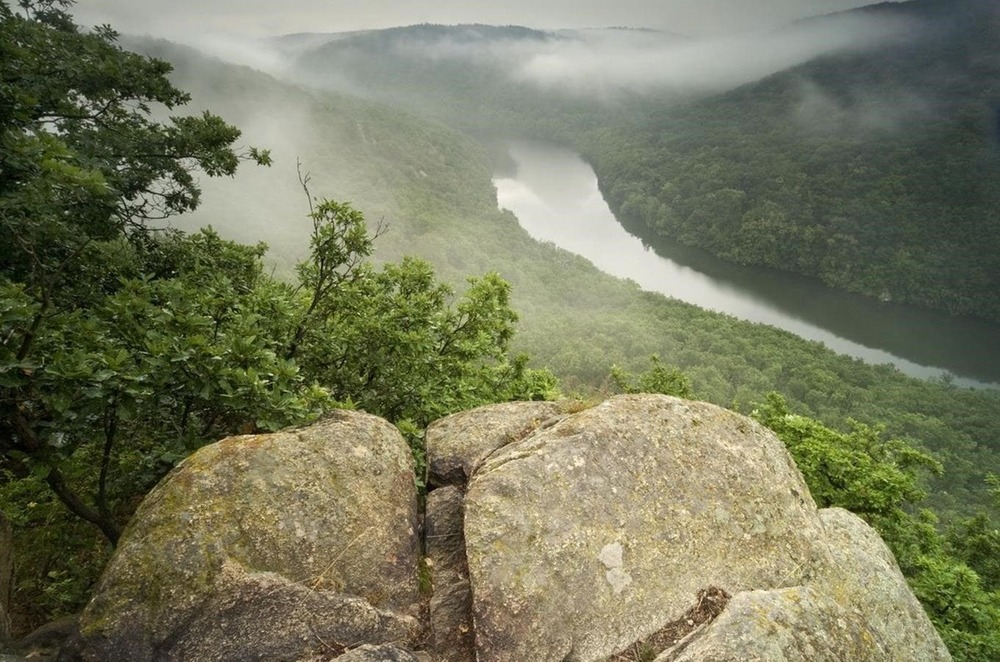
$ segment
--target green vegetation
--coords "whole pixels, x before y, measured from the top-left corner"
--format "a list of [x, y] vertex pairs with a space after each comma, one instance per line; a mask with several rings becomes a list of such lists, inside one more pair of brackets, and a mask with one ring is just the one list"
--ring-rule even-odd
[[[248, 70], [209, 64], [190, 53], [163, 53], [178, 65], [185, 86], [213, 105], [229, 102], [238, 113], [239, 97], [297, 99], [295, 117], [309, 116], [318, 145], [302, 145], [299, 152], [330, 190], [342, 190], [372, 217], [385, 217], [391, 229], [378, 246], [379, 254], [395, 260], [403, 247], [431, 261], [445, 278], [454, 279], [472, 266], [496, 270], [513, 285], [513, 303], [521, 315], [521, 329], [514, 343], [563, 379], [565, 390], [605, 388], [612, 365], [634, 371], [644, 369], [646, 357], [656, 354], [688, 375], [697, 397], [741, 410], [779, 390], [797, 411], [838, 429], [847, 429], [849, 419], [886, 426], [887, 433], [935, 455], [946, 468], [942, 475], [928, 478], [930, 502], [945, 520], [991, 505], [984, 483], [985, 473], [1000, 466], [1000, 400], [996, 393], [959, 389], [945, 382], [924, 382], [904, 377], [890, 367], [865, 365], [779, 331], [697, 309], [602, 275], [583, 259], [531, 240], [510, 215], [495, 211], [489, 153], [466, 136], [357, 99], [299, 91]], [[651, 146], [667, 138], [690, 150], [702, 144], [701, 109], [721, 108], [704, 119], [738, 117], [740, 101], [789, 77], [830, 70], [852, 91], [854, 78], [870, 70], [863, 54], [828, 57], [721, 96], [682, 104], [667, 96], [598, 99], [549, 91], [524, 81], [502, 80], [502, 69], [487, 56], [432, 67], [413, 44], [462, 43], [480, 37], [487, 53], [501, 51], [504, 41], [532, 44], [553, 36], [510, 28], [418, 26], [341, 40], [303, 55], [296, 67], [326, 84], [383, 99], [477, 135], [488, 132], [545, 137], [575, 145], [594, 163], [603, 191], [614, 204], [612, 192], [646, 191], [648, 177], [662, 177]], [[995, 43], [981, 44], [989, 21], [939, 20], [956, 9], [934, 1], [886, 6], [871, 11], [914, 11], [942, 30], [928, 36], [934, 48], [960, 49], [964, 55], [946, 60], [956, 66], [988, 67], [992, 60], [970, 61], [979, 45], [991, 52]], [[742, 169], [766, 179], [772, 164], [790, 158], [753, 125], [740, 133], [733, 145], [709, 153], [731, 155]], [[842, 140], [858, 148], [869, 138], [877, 148], [929, 139], [919, 112], [901, 132], [881, 128], [810, 135], [809, 140]], [[976, 216], [963, 216], [959, 225], [939, 224], [990, 263], [1000, 252], [990, 248], [993, 213], [977, 220], [976, 233], [958, 228]], [[938, 113], [968, 102], [984, 113], [983, 96], [967, 87], [992, 78], [961, 75], [947, 79]], [[985, 286], [1000, 268], [965, 270], [977, 260], [951, 256], [948, 279], [972, 279], [988, 298], [1000, 290]], [[997, 188], [986, 168], [963, 180], [968, 204], [994, 204]], [[965, 157], [952, 159], [948, 140], [933, 138], [916, 156], [928, 158], [926, 176], [942, 158], [955, 167], [951, 181], [957, 187]], [[971, 208], [942, 194], [935, 204], [942, 213], [920, 223], [958, 216]], [[879, 80], [894, 80], [896, 67], [922, 77], [930, 67], [910, 67], [903, 55], [888, 60]], [[364, 188], [338, 170], [342, 154], [355, 154], [354, 169], [366, 168]], [[804, 126], [780, 120], [776, 106], [753, 115], [803, 137]], [[837, 189], [831, 179], [828, 197], [810, 202], [817, 211], [834, 195], [853, 205], [854, 189]], [[979, 142], [954, 147], [982, 154], [984, 124], [963, 124]], [[649, 136], [649, 128], [681, 123], [690, 133]], [[782, 245], [782, 255], [800, 246], [779, 233], [762, 238]], [[713, 186], [711, 172], [682, 173], [702, 186]], [[894, 161], [895, 167], [923, 169], [913, 154]], [[766, 152], [739, 154], [736, 145], [768, 147]], [[363, 57], [365, 76], [353, 76], [350, 64]], [[225, 224], [226, 231], [237, 234], [242, 217]], [[962, 2], [974, 13], [989, 3]], [[979, 35], [961, 47], [961, 36], [969, 31]], [[200, 82], [200, 71], [209, 68], [211, 84]], [[850, 177], [851, 185], [867, 186], [868, 179]], [[467, 68], [483, 68], [483, 77], [470, 76]], [[897, 41], [877, 52], [893, 54]], [[214, 212], [201, 220], [222, 223]], [[937, 190], [920, 184], [921, 196]], [[319, 75], [337, 71], [338, 81]], [[931, 251], [944, 245], [931, 238]], [[868, 169], [877, 174], [881, 160]], [[269, 119], [279, 113], [261, 110]]]
[[611, 375], [615, 388], [621, 392], [633, 394], [642, 393], [657, 393], [686, 398], [693, 398], [690, 380], [677, 368], [663, 365], [658, 355], [653, 355], [650, 360], [651, 367], [637, 376], [633, 376], [618, 366], [612, 366]]
[[531, 50], [573, 41], [574, 36], [513, 26], [466, 25], [449, 26], [426, 24], [360, 33], [331, 41], [301, 55], [295, 63], [295, 73], [314, 87], [353, 92], [482, 134], [527, 134], [571, 141], [575, 133], [586, 128], [596, 128], [604, 122], [609, 108], [601, 103], [592, 103], [577, 94], [555, 90], [542, 91], [535, 83], [510, 76], [512, 65], [503, 52], [515, 45], [516, 49]]
[[993, 5], [979, 2], [922, 2], [880, 9], [891, 16], [928, 20], [910, 41], [890, 42], [878, 49], [827, 56], [728, 92], [592, 134], [582, 148], [594, 166], [610, 206], [620, 218], [644, 224], [657, 233], [741, 264], [765, 266], [817, 277], [830, 287], [996, 321], [1000, 319], [1000, 160], [995, 126], [1000, 82], [1000, 47], [995, 37], [1000, 30], [1000, 16]]
[[[902, 440], [885, 437], [885, 429], [851, 421], [847, 432], [835, 430], [814, 419], [791, 412], [784, 397], [773, 392], [753, 408], [751, 416], [774, 431], [789, 450], [819, 508], [842, 507], [864, 518], [880, 535], [892, 551], [905, 577], [943, 638], [955, 660], [985, 662], [1000, 657], [1000, 584], [997, 572], [1000, 555], [1000, 524], [985, 510], [962, 520], [943, 534], [936, 515], [924, 507], [925, 492], [920, 485], [923, 474], [941, 472], [940, 463]], [[615, 370], [615, 381], [623, 392], [635, 392], [632, 385], [640, 385], [646, 391], [677, 396], [679, 372], [666, 367], [655, 356], [647, 369], [635, 375]], [[1000, 505], [999, 480], [991, 474], [988, 479], [996, 505]]]
[[299, 88], [247, 68], [231, 66], [163, 42], [142, 45], [175, 64], [174, 80], [193, 94], [195, 101], [234, 117], [254, 140], [271, 140], [276, 163], [268, 172], [240, 172], [236, 185], [206, 182], [206, 203], [195, 213], [176, 220], [192, 229], [209, 222], [230, 238], [267, 241], [283, 265], [304, 254], [307, 229], [287, 213], [302, 198], [293, 167], [297, 156], [307, 163], [317, 185], [355, 202], [368, 218], [383, 220], [387, 230], [376, 242], [376, 259], [392, 261], [409, 252], [430, 261], [445, 280], [460, 285], [470, 270], [498, 272], [512, 287], [511, 302], [522, 318], [512, 345], [558, 375], [566, 392], [608, 390], [611, 367], [640, 372], [654, 353], [689, 377], [695, 397], [744, 411], [773, 391], [781, 392], [796, 411], [838, 429], [846, 429], [849, 419], [886, 426], [886, 433], [932, 453], [946, 467], [943, 475], [929, 478], [930, 502], [946, 521], [991, 504], [984, 483], [985, 473], [1000, 466], [1000, 394], [907, 378], [889, 366], [869, 366], [782, 331], [741, 321], [640, 290], [633, 284], [604, 275], [582, 258], [531, 239], [512, 215], [497, 210], [489, 154], [479, 143], [442, 125], [354, 97]]
[[914, 511], [925, 495], [919, 487], [919, 474], [922, 469], [940, 470], [931, 457], [915, 451], [902, 441], [884, 438], [881, 430], [857, 423], [849, 433], [837, 432], [812, 419], [790, 413], [784, 400], [774, 393], [752, 413], [757, 420], [774, 430], [789, 449], [820, 507], [838, 506], [860, 515], [877, 530], [893, 552], [902, 571], [957, 661], [986, 661], [1000, 658], [1000, 586], [997, 582], [997, 554], [1000, 550], [1000, 528], [985, 512], [962, 522], [946, 536], [937, 529], [937, 518], [928, 510]]
[[[300, 55], [295, 70], [307, 81], [333, 89], [355, 91], [476, 134], [539, 137], [574, 146], [593, 165], [609, 205], [622, 222], [641, 224], [661, 235], [740, 264], [771, 267], [817, 278], [833, 288], [1000, 322], [1000, 157], [996, 125], [1000, 80], [999, 16], [993, 3], [981, 0], [921, 0], [877, 5], [856, 13], [869, 18], [911, 22], [907, 39], [887, 39], [882, 46], [826, 55], [718, 95], [669, 89], [635, 93], [539, 85], [516, 73], [529, 64], [517, 52], [547, 53], [580, 36], [510, 27], [425, 25], [352, 35]], [[476, 57], [447, 56], [464, 47]]]
[[[190, 234], [153, 228], [150, 222], [196, 208], [200, 193], [193, 172], [231, 176], [242, 158], [233, 146], [241, 132], [210, 113], [155, 122], [151, 109], [183, 105], [188, 97], [166, 81], [169, 64], [121, 51], [108, 29], [79, 33], [57, 0], [24, 3], [20, 14], [0, 2], [0, 91], [3, 95], [0, 123], [0, 227], [5, 238], [0, 260], [0, 505], [18, 528], [19, 586], [16, 598], [26, 619], [78, 608], [106, 556], [107, 546], [72, 522], [67, 513], [92, 525], [114, 546], [138, 501], [175, 463], [200, 446], [230, 434], [273, 430], [312, 419], [334, 406], [356, 406], [411, 426], [423, 426], [442, 415], [488, 402], [546, 397], [555, 386], [552, 376], [526, 367], [527, 358], [508, 356], [516, 316], [509, 306], [509, 285], [494, 273], [472, 279], [460, 298], [436, 279], [430, 265], [416, 258], [377, 267], [370, 263], [372, 240], [362, 214], [346, 204], [310, 199], [310, 245], [291, 282], [266, 275], [263, 245], [240, 245], [208, 230]], [[267, 164], [270, 155], [250, 148], [245, 157]]]
[[[956, 655], [986, 660], [997, 587], [995, 505], [986, 478], [1000, 466], [1000, 395], [907, 378], [891, 367], [866, 365], [794, 336], [641, 291], [633, 284], [603, 275], [585, 260], [529, 238], [511, 214], [497, 210], [487, 149], [449, 128], [358, 98], [303, 89], [160, 42], [141, 45], [175, 64], [169, 85], [166, 65], [117, 51], [107, 33], [80, 35], [55, 3], [35, 3], [31, 20], [0, 5], [0, 224], [13, 240], [0, 246], [0, 467], [0, 505], [17, 526], [20, 627], [78, 609], [110, 548], [89, 520], [114, 538], [143, 494], [186, 452], [229, 433], [271, 429], [310, 418], [330, 406], [357, 406], [391, 417], [418, 447], [423, 425], [442, 414], [492, 400], [545, 397], [556, 387], [551, 374], [527, 366], [548, 367], [571, 393], [667, 389], [747, 412], [774, 390], [781, 393], [802, 441], [803, 463], [827, 453], [840, 464], [860, 463], [887, 480], [887, 488], [855, 473], [836, 485], [813, 476], [817, 498], [856, 507], [886, 535]], [[158, 118], [187, 99], [178, 88], [239, 124], [252, 140], [273, 145], [273, 168], [239, 172], [234, 183], [194, 179], [197, 161], [206, 174], [229, 174], [240, 161], [239, 132], [211, 114], [157, 122], [130, 101], [145, 100]], [[293, 166], [299, 156], [308, 166], [315, 186], [357, 206], [304, 198]], [[191, 233], [156, 230], [155, 216], [197, 206], [198, 211], [169, 219]], [[923, 488], [937, 517], [911, 512]], [[90, 82], [66, 107], [69, 78]], [[47, 53], [47, 44], [92, 54], [85, 58]], [[66, 79], [42, 70], [42, 62], [64, 62]], [[943, 466], [941, 475], [924, 475], [927, 452]], [[505, 121], [516, 125], [533, 104], [531, 97]], [[157, 148], [147, 160], [133, 150], [145, 140]], [[266, 162], [268, 154], [246, 150], [242, 155]], [[469, 272], [487, 273], [466, 284]]]

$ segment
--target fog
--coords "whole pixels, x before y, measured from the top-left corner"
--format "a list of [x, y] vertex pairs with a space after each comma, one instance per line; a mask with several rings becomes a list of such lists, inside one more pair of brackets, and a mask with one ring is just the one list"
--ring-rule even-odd
[[[756, 80], [823, 55], [864, 50], [915, 37], [919, 26], [908, 20], [878, 16], [839, 15], [772, 30], [690, 38], [666, 31], [623, 29], [560, 30], [544, 33], [548, 37], [498, 38], [493, 35], [475, 39], [476, 27], [467, 26], [453, 37], [397, 35], [386, 56], [409, 62], [419, 60], [467, 63], [502, 71], [517, 82], [530, 84], [540, 89], [585, 97], [609, 98], [624, 92], [636, 94], [667, 91], [683, 93], [715, 92]], [[305, 34], [283, 39], [263, 39], [195, 32], [174, 39], [227, 61], [247, 65], [283, 78], [295, 78], [295, 59], [328, 41], [350, 37], [352, 33], [330, 34]], [[356, 81], [360, 86], [352, 85], [349, 72], [344, 72], [333, 86], [362, 93], [366, 81]], [[335, 67], [325, 69], [326, 83], [332, 83]]]
[[800, 80], [798, 87], [799, 101], [793, 112], [793, 119], [801, 127], [814, 133], [847, 135], [872, 131], [877, 132], [888, 132], [911, 129], [920, 122], [934, 117], [937, 109], [931, 97], [919, 96], [911, 91], [887, 89], [879, 91], [871, 90], [854, 90], [852, 97], [847, 100], [836, 98], [810, 80]]
[[124, 32], [176, 38], [197, 33], [231, 34], [257, 37], [302, 32], [338, 32], [363, 29], [373, 29], [420, 23], [482, 23], [500, 25], [514, 24], [549, 29], [619, 26], [648, 27], [689, 34], [706, 34], [761, 29], [782, 25], [801, 18], [844, 10], [872, 3], [862, 0], [657, 0], [508, 0], [501, 2], [474, 0], [436, 0], [432, 2], [414, 2], [410, 0], [366, 0], [362, 2], [346, 2], [342, 0], [295, 0], [281, 3], [265, 0], [83, 0], [72, 10], [82, 23], [109, 23]]
[[917, 27], [909, 21], [885, 17], [836, 16], [778, 30], [688, 39], [672, 33], [629, 30], [594, 30], [557, 33], [563, 38], [542, 40], [496, 41], [443, 40], [434, 43], [407, 41], [396, 44], [397, 56], [409, 59], [422, 58], [432, 60], [449, 59], [497, 66], [519, 81], [533, 83], [539, 87], [584, 95], [609, 95], [619, 91], [639, 93], [666, 89], [680, 91], [716, 91], [749, 82], [827, 54], [866, 50], [913, 37]]
[[[488, 261], [496, 257], [450, 245], [462, 234], [436, 235], [453, 218], [485, 228], [499, 222], [481, 204], [473, 214], [452, 205], [458, 188], [461, 196], [479, 196], [481, 171], [452, 162], [472, 146], [436, 136], [426, 128], [383, 116], [383, 111], [343, 96], [314, 95], [306, 89], [259, 79], [245, 71], [218, 75], [203, 60], [182, 58], [175, 82], [194, 93], [195, 106], [208, 106], [244, 130], [244, 143], [273, 147], [276, 163], [272, 169], [242, 168], [235, 181], [204, 179], [204, 203], [198, 212], [173, 221], [187, 230], [211, 223], [228, 235], [247, 241], [267, 241], [277, 273], [285, 275], [306, 246], [308, 204], [295, 175], [297, 158], [313, 176], [312, 194], [354, 202], [371, 221], [387, 223], [390, 232], [377, 243], [378, 259], [394, 260], [411, 251], [429, 258], [460, 287], [460, 276], [500, 266]], [[482, 39], [471, 39], [477, 28], [460, 31], [399, 31], [395, 41], [377, 40], [399, 61], [460, 62], [496, 68], [521, 83], [580, 96], [659, 92], [665, 90], [714, 91], [747, 82], [827, 54], [857, 52], [920, 36], [919, 26], [873, 12], [735, 32], [717, 30], [691, 37], [666, 29], [581, 29], [570, 26], [512, 40], [498, 31], [481, 30]], [[849, 129], [882, 130], [905, 125], [912, 117], [930, 114], [934, 109], [913, 90], [877, 89], [831, 91], [803, 76], [795, 90], [788, 120], [826, 132]], [[212, 31], [207, 23], [204, 30], [191, 30], [176, 38], [222, 58], [291, 78], [293, 59], [331, 39], [349, 39], [350, 32], [335, 35], [312, 32], [281, 41]], [[437, 216], [433, 225], [425, 220], [428, 208]], [[524, 309], [545, 307], [525, 299]], [[609, 250], [608, 241], [599, 237], [601, 251]], [[416, 195], [426, 181], [428, 195]], [[358, 50], [361, 58], [379, 52]], [[435, 158], [448, 166], [434, 169]]]
[[[867, 48], [906, 35], [908, 26], [875, 17], [835, 16], [787, 28], [800, 19], [831, 14], [871, 3], [860, 0], [622, 0], [612, 3], [601, 0], [509, 0], [505, 3], [444, 0], [428, 3], [399, 0], [367, 0], [363, 3], [311, 0], [278, 3], [262, 0], [83, 0], [71, 10], [82, 24], [109, 23], [123, 33], [161, 37], [192, 46], [208, 54], [281, 76], [289, 76], [292, 59], [305, 47], [347, 32], [423, 23], [519, 25], [557, 32], [562, 40], [478, 43], [398, 43], [399, 56], [418, 58], [447, 58], [494, 63], [518, 81], [573, 94], [605, 97], [623, 91], [637, 93], [670, 89], [681, 91], [715, 91], [748, 82], [830, 52]], [[268, 38], [289, 33], [301, 34], [297, 40], [276, 41]], [[594, 30], [609, 26], [643, 28], [648, 30]]]

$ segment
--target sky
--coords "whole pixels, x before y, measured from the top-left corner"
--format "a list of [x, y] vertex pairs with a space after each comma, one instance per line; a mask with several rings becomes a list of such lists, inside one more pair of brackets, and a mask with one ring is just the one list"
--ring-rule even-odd
[[78, 22], [85, 25], [108, 23], [122, 33], [145, 34], [174, 38], [199, 32], [259, 37], [300, 32], [333, 32], [398, 26], [425, 22], [449, 24], [463, 23], [512, 24], [541, 28], [620, 27], [649, 27], [690, 35], [711, 35], [769, 28], [809, 16], [835, 12], [869, 4], [866, 0], [457, 0], [80, 0], [72, 11]]

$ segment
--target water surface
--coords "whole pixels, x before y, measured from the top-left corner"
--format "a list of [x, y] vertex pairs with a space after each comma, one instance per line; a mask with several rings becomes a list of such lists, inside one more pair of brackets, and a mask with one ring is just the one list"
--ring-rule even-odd
[[544, 143], [512, 141], [508, 150], [517, 167], [516, 174], [495, 177], [499, 205], [512, 211], [529, 234], [587, 258], [607, 274], [632, 279], [645, 289], [751, 321], [773, 325], [873, 364], [891, 363], [907, 374], [922, 378], [949, 376], [962, 386], [1000, 386], [1000, 326], [833, 291], [814, 280], [774, 270], [741, 267], [718, 259], [702, 251], [681, 246], [650, 233], [647, 228], [625, 228], [615, 219], [598, 189], [597, 178], [590, 166], [575, 152]]

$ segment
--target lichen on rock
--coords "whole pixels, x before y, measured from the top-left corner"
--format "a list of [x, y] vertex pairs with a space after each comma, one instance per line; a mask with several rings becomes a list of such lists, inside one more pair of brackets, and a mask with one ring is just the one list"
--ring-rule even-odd
[[[252, 592], [265, 583], [286, 602], [299, 593], [325, 596], [319, 603], [356, 604], [350, 600], [362, 601], [371, 611], [367, 619], [386, 620], [380, 614], [416, 615], [419, 602], [416, 571], [419, 545], [411, 453], [396, 429], [380, 418], [356, 412], [337, 412], [312, 426], [270, 435], [232, 437], [203, 448], [180, 464], [144, 501], [126, 531], [81, 620], [81, 650], [97, 659], [179, 659], [179, 650], [199, 649], [195, 624], [241, 599], [235, 585]], [[262, 643], [264, 636], [287, 643], [282, 651], [308, 651], [310, 646], [320, 646], [321, 636], [309, 636], [304, 624], [317, 631], [336, 630], [336, 610], [324, 616], [318, 615], [285, 633], [256, 628], [257, 644], [273, 651], [274, 642]], [[253, 639], [255, 629], [239, 619], [217, 617]], [[358, 637], [378, 637], [379, 625], [361, 628]], [[399, 637], [400, 626], [385, 630]], [[234, 567], [242, 579], [234, 583]]]
[[809, 491], [781, 443], [770, 432], [748, 419], [711, 405], [662, 396], [616, 396], [497, 451], [482, 463], [472, 478], [466, 500], [466, 532], [479, 661], [562, 660], [572, 652], [572, 659], [600, 660], [645, 637], [685, 610], [701, 588], [716, 585], [730, 591], [798, 585], [814, 572], [814, 540], [822, 533], [814, 505], [795, 496]]

